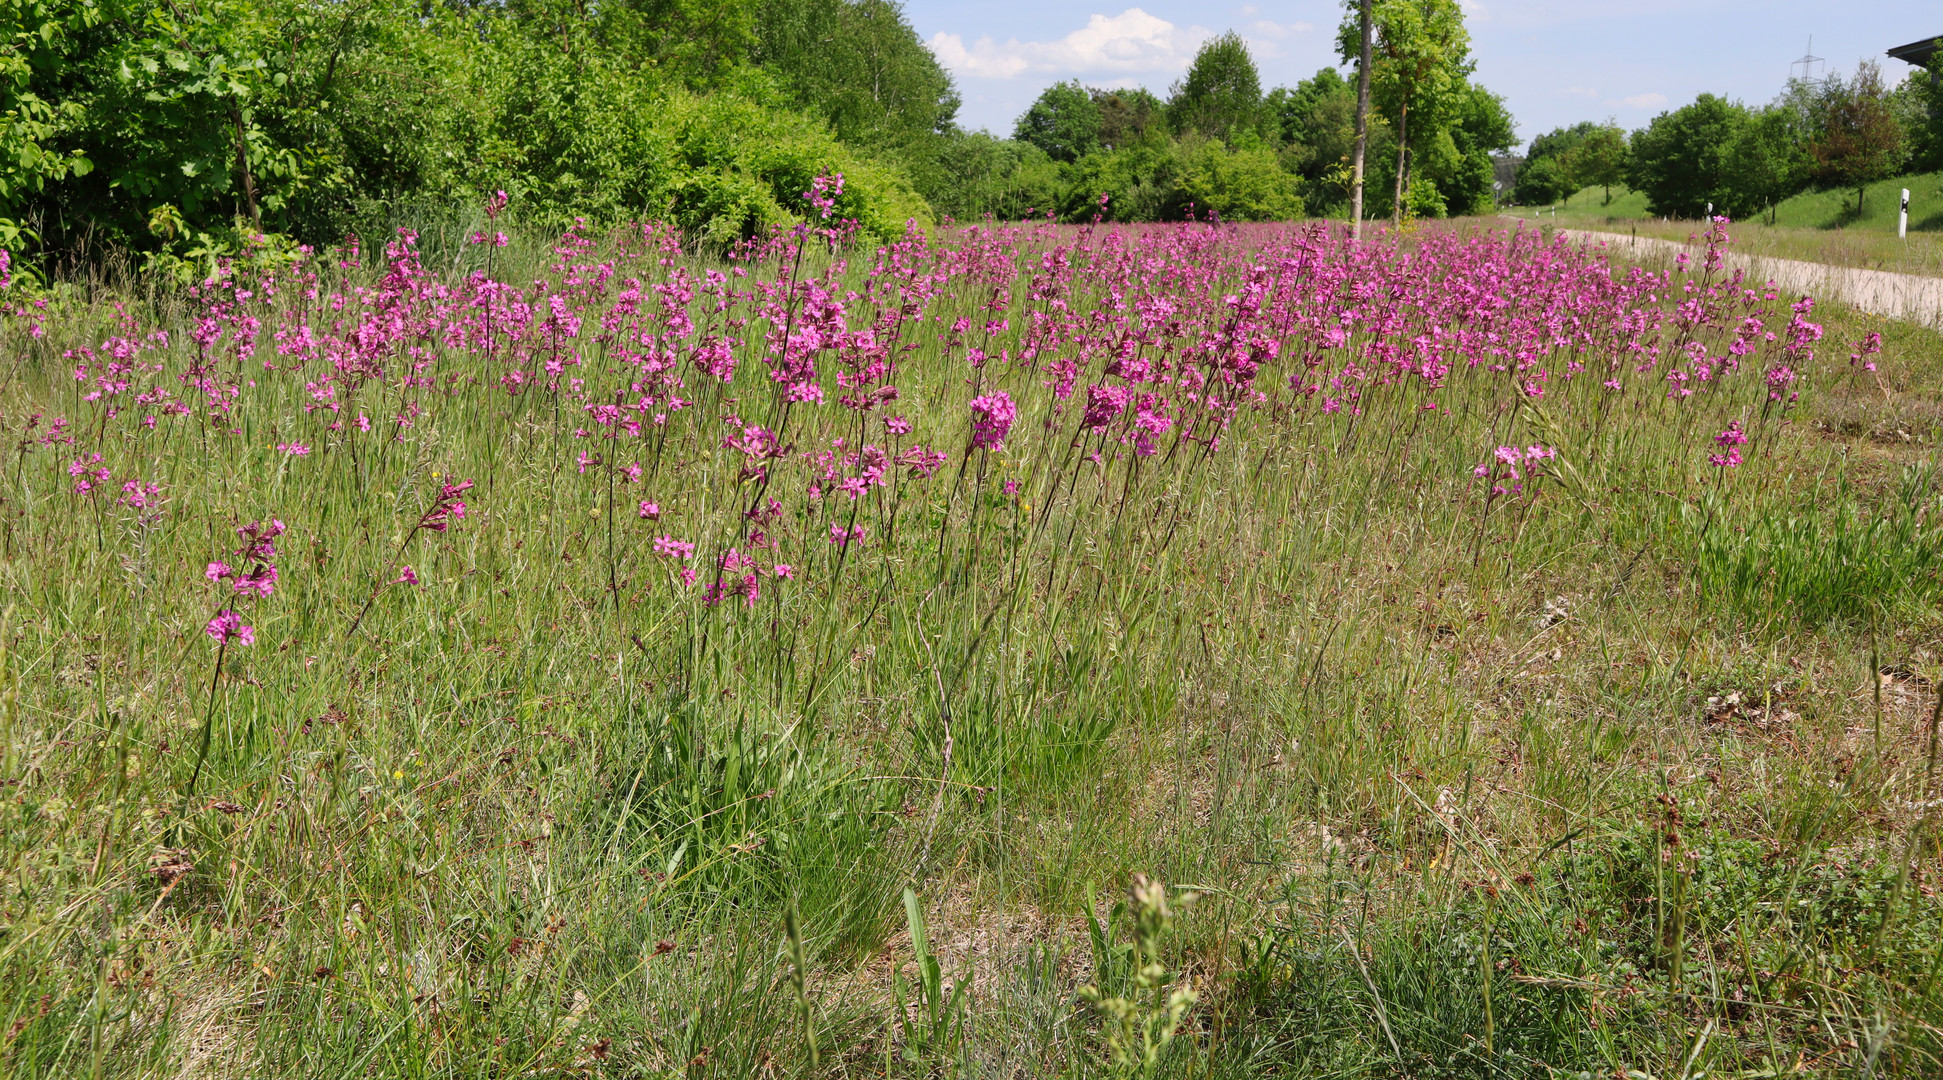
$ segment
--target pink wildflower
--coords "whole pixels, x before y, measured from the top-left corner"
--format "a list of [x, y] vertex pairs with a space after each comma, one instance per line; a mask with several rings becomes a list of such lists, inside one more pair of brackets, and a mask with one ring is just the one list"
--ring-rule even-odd
[[122, 495], [118, 497], [117, 502], [139, 511], [159, 502], [160, 484], [155, 482], [144, 483], [138, 480], [130, 480], [123, 483]]
[[219, 643], [235, 640], [246, 646], [254, 645], [254, 635], [253, 626], [243, 624], [241, 617], [231, 610], [224, 609], [207, 623], [205, 631], [210, 637]]
[[238, 595], [266, 597], [270, 596], [278, 579], [278, 569], [272, 564], [265, 562], [259, 564], [246, 573], [237, 575], [233, 583], [234, 590]]
[[451, 522], [462, 520], [466, 517], [466, 505], [458, 497], [473, 487], [475, 482], [468, 479], [456, 484], [445, 484], [431, 509], [422, 515], [418, 528], [442, 533], [447, 531]]
[[108, 483], [112, 474], [110, 470], [102, 465], [103, 457], [98, 452], [83, 457], [79, 457], [68, 466], [68, 475], [77, 478], [72, 491], [77, 494], [88, 494], [97, 487]]
[[1002, 449], [1004, 441], [1016, 418], [1017, 412], [1016, 406], [1007, 392], [1000, 391], [976, 398], [970, 403], [973, 416], [972, 447], [979, 449]]

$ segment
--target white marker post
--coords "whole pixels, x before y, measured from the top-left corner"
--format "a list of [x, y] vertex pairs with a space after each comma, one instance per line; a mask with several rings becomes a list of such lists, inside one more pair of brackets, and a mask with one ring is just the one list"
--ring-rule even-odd
[[1906, 239], [1910, 193], [1909, 189], [1901, 189], [1901, 204], [1898, 234], [1899, 238]]

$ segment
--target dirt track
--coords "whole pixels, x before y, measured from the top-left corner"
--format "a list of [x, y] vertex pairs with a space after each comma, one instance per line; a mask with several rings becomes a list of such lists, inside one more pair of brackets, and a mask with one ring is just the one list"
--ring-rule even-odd
[[[1746, 267], [1750, 279], [1773, 282], [1785, 294], [1807, 293], [1822, 299], [1839, 301], [1856, 309], [1943, 330], [1943, 278], [1929, 277], [1760, 256], [1734, 255], [1730, 244], [1727, 260], [1729, 267]], [[1700, 260], [1705, 249], [1668, 240], [1594, 231], [1558, 229], [1557, 234], [1595, 245], [1609, 244], [1615, 254], [1625, 257], [1664, 257], [1669, 259], [1683, 251]]]

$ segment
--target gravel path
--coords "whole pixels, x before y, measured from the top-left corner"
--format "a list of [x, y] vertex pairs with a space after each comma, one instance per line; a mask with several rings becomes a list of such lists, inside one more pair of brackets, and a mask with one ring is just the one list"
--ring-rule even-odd
[[[1729, 266], [1746, 268], [1750, 279], [1772, 281], [1785, 294], [1807, 293], [1818, 298], [1842, 302], [1859, 310], [1917, 324], [1934, 329], [1943, 329], [1943, 278], [1898, 273], [1760, 256], [1737, 256], [1729, 245], [1727, 259]], [[1670, 259], [1684, 250], [1699, 261], [1705, 249], [1668, 240], [1602, 232], [1560, 229], [1556, 233], [1597, 246], [1609, 246], [1612, 252], [1623, 257], [1661, 257]]]

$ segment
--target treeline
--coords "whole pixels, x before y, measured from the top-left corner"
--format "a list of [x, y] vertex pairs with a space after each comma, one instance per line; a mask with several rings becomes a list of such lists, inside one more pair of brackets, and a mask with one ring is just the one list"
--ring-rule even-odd
[[[941, 219], [1054, 213], [1066, 219], [1169, 220], [1193, 214], [1256, 219], [1339, 213], [1346, 202], [1355, 108], [1354, 80], [1327, 69], [1296, 87], [1263, 92], [1245, 45], [1232, 34], [1213, 40], [1170, 93], [1050, 88], [1007, 139], [962, 129], [955, 86], [893, 0], [513, 0], [21, 0], [0, 5], [0, 246], [76, 262], [123, 250], [186, 273], [222, 252], [387, 235], [393, 226], [470, 216], [492, 191], [510, 191], [516, 218], [547, 228], [656, 218], [702, 240], [726, 243], [801, 219], [812, 178], [840, 171], [846, 180], [835, 213], [882, 237]], [[1414, 214], [1463, 213], [1489, 205], [1491, 153], [1512, 143], [1511, 124], [1499, 100], [1470, 82], [1469, 41], [1455, 0], [1377, 0], [1370, 213], [1386, 214], [1398, 189]], [[1354, 5], [1343, 34], [1345, 59], [1355, 56]]]
[[[992, 143], [989, 152], [1007, 164], [985, 196], [985, 209], [1008, 216], [1036, 206], [1075, 221], [1097, 213], [1109, 220], [1178, 220], [1191, 215], [1250, 220], [1343, 216], [1349, 208], [1357, 94], [1356, 78], [1328, 67], [1295, 86], [1262, 91], [1257, 69], [1243, 41], [1231, 32], [1204, 43], [1189, 71], [1164, 99], [1148, 90], [1089, 88], [1072, 81], [1048, 88], [1017, 122], [1011, 144]], [[1373, 99], [1367, 159], [1366, 216], [1390, 217], [1396, 209], [1398, 151], [1408, 144], [1401, 187], [1406, 212], [1427, 218], [1484, 212], [1494, 206], [1492, 154], [1513, 145], [1513, 123], [1500, 98], [1472, 82], [1468, 38], [1455, 3], [1375, 4], [1377, 45], [1372, 64]], [[1344, 26], [1345, 58], [1354, 60], [1359, 49], [1354, 13]], [[1408, 66], [1385, 53], [1433, 53], [1432, 63]], [[1437, 12], [1442, 21], [1405, 23], [1399, 12]]]
[[[1165, 99], [1145, 89], [1090, 89], [1074, 82], [1050, 86], [1019, 121], [1011, 138], [1027, 150], [993, 147], [1015, 160], [1009, 185], [990, 193], [991, 209], [1009, 214], [1027, 205], [1053, 209], [1070, 219], [1096, 214], [1123, 221], [1162, 221], [1196, 214], [1227, 219], [1342, 218], [1350, 195], [1350, 151], [1356, 139], [1356, 80], [1327, 67], [1305, 82], [1264, 92], [1247, 49], [1237, 36], [1225, 35], [1204, 46], [1188, 74]], [[1423, 219], [1483, 212], [1492, 206], [1492, 154], [1512, 145], [1512, 118], [1495, 94], [1465, 79], [1466, 65], [1411, 133], [1410, 172], [1402, 192], [1407, 210]], [[1381, 94], [1369, 128], [1367, 217], [1388, 218], [1395, 209], [1398, 125], [1381, 111]]]
[[1943, 169], [1943, 88], [1939, 88], [1938, 59], [1928, 71], [1914, 71], [1898, 85], [1889, 87], [1876, 63], [1864, 60], [1850, 76], [1792, 80], [1774, 101], [1753, 107], [1707, 93], [1686, 106], [1660, 114], [1646, 127], [1628, 134], [1612, 124], [1581, 123], [1536, 137], [1516, 177], [1514, 199], [1528, 205], [1556, 202], [1587, 186], [1623, 186], [1644, 193], [1650, 214], [1699, 219], [1709, 209], [1738, 218], [1754, 218], [1791, 196], [1812, 189], [1852, 190], [1856, 199], [1852, 213], [1859, 215], [1867, 185], [1905, 172]]

